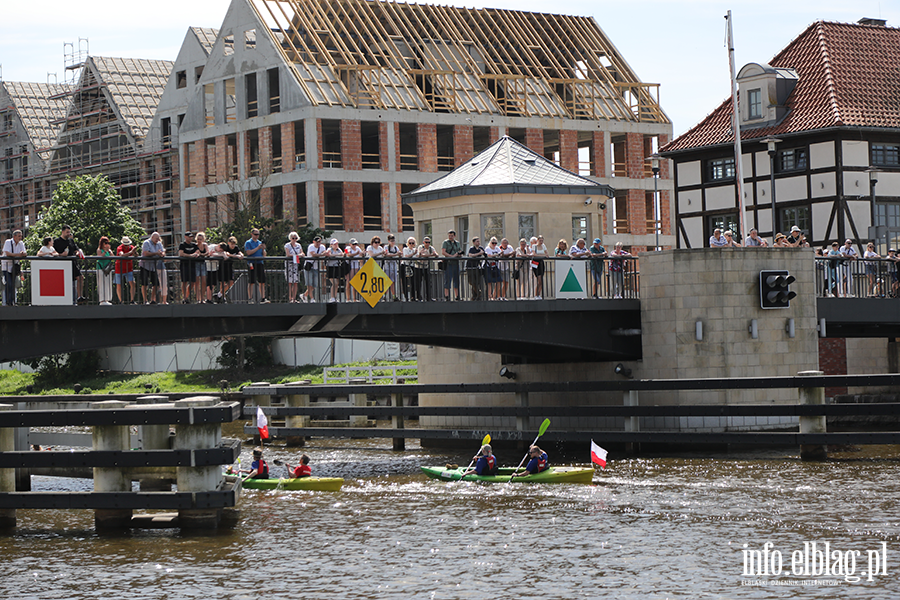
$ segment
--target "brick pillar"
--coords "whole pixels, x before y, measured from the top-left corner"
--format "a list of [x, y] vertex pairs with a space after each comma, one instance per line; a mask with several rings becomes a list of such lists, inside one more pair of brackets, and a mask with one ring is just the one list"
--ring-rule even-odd
[[348, 170], [362, 170], [361, 145], [361, 136], [360, 121], [356, 120], [341, 120], [340, 125], [341, 147], [341, 164], [343, 169]]
[[207, 180], [207, 164], [206, 144], [205, 140], [199, 140], [194, 143], [195, 148], [193, 156], [196, 167], [191, 169], [196, 173], [195, 185], [202, 186], [206, 184]]
[[282, 187], [282, 193], [283, 211], [284, 219], [296, 223], [297, 207], [296, 188], [295, 184], [288, 184], [283, 186]]
[[207, 197], [201, 197], [197, 199], [197, 205], [196, 216], [197, 220], [196, 229], [199, 231], [203, 231], [209, 223], [209, 210]]
[[592, 175], [599, 177], [607, 177], [606, 168], [607, 138], [605, 132], [601, 131], [594, 131], [590, 149], [590, 158], [592, 166]]
[[573, 130], [559, 130], [560, 161], [560, 166], [575, 173], [579, 173], [579, 164], [578, 147], [577, 132]]
[[216, 183], [223, 183], [228, 180], [229, 177], [227, 143], [227, 136], [223, 135], [215, 137], [216, 169]]
[[[390, 154], [391, 150], [388, 146], [388, 127], [395, 126], [394, 137], [396, 141], [398, 137], [397, 131], [398, 125], [397, 123], [390, 124], [382, 121], [378, 123], [379, 147], [379, 157], [380, 169], [385, 171], [389, 169]], [[399, 141], [397, 141], [397, 145], [399, 145]], [[398, 151], [395, 155], [399, 154]]]
[[489, 128], [489, 140], [490, 144], [496, 143], [500, 138], [499, 130], [500, 131], [499, 127], [493, 126]]
[[[390, 197], [391, 183], [382, 183], [380, 192], [381, 194], [381, 203], [382, 229], [387, 232], [396, 232], [397, 230], [395, 224], [391, 223], [390, 217], [391, 201]], [[386, 239], [382, 241], [386, 244], [387, 240]]]
[[363, 209], [362, 186], [362, 182], [343, 182], [343, 207], [344, 229], [347, 231], [363, 231]]
[[544, 137], [542, 129], [534, 128], [526, 128], [525, 133], [526, 146], [543, 157], [544, 151]]
[[631, 234], [638, 235], [647, 234], [646, 196], [645, 190], [639, 190], [629, 189], [627, 192], [627, 209], [628, 229]]
[[260, 164], [260, 175], [264, 177], [273, 172], [273, 155], [271, 127], [261, 127], [258, 131], [259, 154]]
[[394, 147], [390, 150], [394, 153], [395, 161], [395, 171], [401, 171], [400, 144], [400, 135], [399, 122], [395, 122], [389, 125], [393, 127], [394, 131]]
[[644, 178], [644, 136], [639, 133], [627, 133], [626, 138], [625, 158], [626, 166], [626, 176], [630, 178], [639, 179]]
[[[318, 188], [318, 196], [319, 200], [318, 207], [318, 219], [319, 227], [324, 229], [325, 217], [325, 190], [323, 181], [317, 182]], [[310, 212], [309, 218], [312, 220], [312, 215]], [[321, 163], [321, 157], [320, 159], [320, 165]]]
[[322, 119], [316, 119], [316, 137], [317, 153], [317, 168], [320, 169], [324, 168], [323, 155], [323, 136]]
[[418, 171], [422, 172], [437, 172], [437, 155], [436, 124], [430, 123], [417, 123], [417, 130]]
[[[224, 194], [217, 196], [217, 209], [218, 223], [226, 223], [233, 220], [231, 213], [232, 207], [230, 206], [231, 198], [229, 195]], [[213, 240], [216, 241], [227, 241], [225, 240]]]
[[473, 127], [469, 125], [455, 125], [453, 131], [454, 165], [458, 167], [463, 164], [474, 156], [474, 150]]
[[244, 179], [249, 176], [250, 164], [251, 159], [250, 150], [250, 139], [247, 131], [238, 132], [237, 142], [239, 147], [238, 149], [239, 165], [242, 163], [242, 168], [239, 172], [239, 179]]
[[274, 217], [274, 189], [271, 187], [267, 187], [255, 192], [250, 193], [258, 193], [260, 200], [260, 213], [263, 218], [270, 218]]
[[282, 166], [282, 172], [287, 173], [293, 171], [296, 159], [295, 154], [295, 143], [294, 122], [281, 123], [281, 144]]

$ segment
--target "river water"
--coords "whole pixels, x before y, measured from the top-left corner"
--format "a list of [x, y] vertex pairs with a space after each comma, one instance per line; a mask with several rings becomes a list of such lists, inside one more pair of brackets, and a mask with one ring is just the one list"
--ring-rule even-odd
[[[240, 503], [241, 517], [235, 529], [212, 534], [183, 534], [178, 530], [154, 530], [112, 535], [94, 533], [91, 511], [19, 511], [19, 527], [13, 535], [0, 537], [0, 598], [47, 599], [344, 599], [809, 598], [900, 598], [900, 490], [897, 486], [900, 447], [865, 447], [835, 454], [827, 463], [802, 463], [790, 449], [733, 455], [626, 458], [611, 454], [607, 470], [597, 474], [592, 485], [485, 485], [429, 481], [417, 469], [422, 464], [466, 463], [470, 455], [423, 450], [410, 440], [404, 453], [390, 450], [390, 440], [316, 440], [306, 447], [316, 475], [346, 477], [344, 489], [336, 493], [243, 490]], [[87, 481], [35, 477], [34, 489], [80, 489]], [[295, 461], [298, 451], [268, 448], [266, 458]], [[516, 464], [522, 457], [516, 453], [499, 451], [503, 464]], [[828, 568], [823, 572], [818, 559], [828, 543]]]

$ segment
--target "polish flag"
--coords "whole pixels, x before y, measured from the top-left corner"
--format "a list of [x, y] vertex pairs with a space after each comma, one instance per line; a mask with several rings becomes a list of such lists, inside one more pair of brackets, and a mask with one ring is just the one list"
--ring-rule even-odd
[[599, 446], [591, 439], [591, 458], [592, 462], [599, 465], [604, 470], [606, 466], [607, 451]]
[[293, 260], [294, 264], [299, 264], [301, 260], [302, 257], [298, 254], [294, 254], [296, 255], [293, 255]]
[[[267, 418], [263, 411], [261, 407], [258, 407], [257, 416], [257, 425], [260, 435], [261, 439], [267, 439], [269, 436], [268, 427], [268, 423]], [[604, 456], [605, 458], [605, 451]]]

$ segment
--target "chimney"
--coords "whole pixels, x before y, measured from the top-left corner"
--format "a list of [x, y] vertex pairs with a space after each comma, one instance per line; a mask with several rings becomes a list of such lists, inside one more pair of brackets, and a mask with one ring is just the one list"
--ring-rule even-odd
[[858, 21], [858, 24], [865, 25], [882, 27], [886, 27], [886, 19], [880, 19], [870, 18], [864, 17]]

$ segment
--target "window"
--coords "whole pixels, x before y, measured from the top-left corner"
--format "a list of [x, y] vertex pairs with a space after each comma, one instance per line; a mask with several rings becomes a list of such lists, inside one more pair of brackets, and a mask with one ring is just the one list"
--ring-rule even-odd
[[523, 238], [528, 240], [535, 235], [536, 227], [536, 214], [518, 214], [518, 238], [510, 241], [515, 247], [518, 243], [518, 240]]
[[258, 116], [257, 83], [256, 73], [245, 74], [245, 89], [247, 112], [247, 117], [250, 118]]
[[572, 236], [571, 243], [573, 244], [580, 238], [587, 240], [590, 238], [590, 232], [589, 227], [590, 221], [588, 215], [572, 215]]
[[187, 86], [187, 82], [186, 71], [178, 71], [176, 74], [176, 88], [179, 89], [185, 88]]
[[215, 107], [214, 84], [211, 83], [204, 85], [205, 105], [205, 111], [206, 127], [211, 127], [215, 125]]
[[496, 237], [499, 241], [504, 235], [504, 216], [501, 214], [496, 214], [492, 215], [482, 215], [482, 237], [481, 241], [486, 244], [490, 239], [492, 237]]
[[736, 212], [717, 215], [712, 215], [707, 218], [708, 231], [707, 232], [708, 236], [712, 236], [714, 230], [719, 229], [723, 232], [730, 230], [735, 233], [735, 239], [739, 241], [742, 239], [739, 228], [738, 218], [738, 214]]
[[707, 174], [708, 180], [712, 181], [728, 179], [733, 179], [735, 176], [735, 164], [733, 156], [728, 158], [714, 159], [707, 162]]
[[871, 164], [881, 166], [900, 166], [900, 145], [892, 144], [871, 144]]
[[234, 55], [234, 36], [235, 35], [231, 34], [223, 37], [223, 49], [224, 55]]
[[781, 208], [779, 214], [780, 219], [779, 223], [782, 229], [786, 232], [790, 230], [793, 226], [797, 226], [806, 235], [808, 239], [812, 239], [810, 228], [810, 208], [807, 206], [798, 206], [800, 207]]
[[423, 221], [421, 225], [422, 225], [422, 232], [420, 238], [420, 242], [426, 237], [432, 238], [433, 242], [432, 229], [432, 221]]
[[464, 247], [468, 245], [469, 239], [469, 216], [462, 216], [457, 218], [457, 228], [456, 228], [458, 239], [460, 243]]
[[269, 101], [269, 113], [276, 113], [280, 112], [280, 85], [279, 72], [278, 68], [267, 69], [267, 77]]
[[252, 29], [244, 32], [244, 45], [245, 49], [255, 49], [256, 45], [256, 29]]
[[805, 147], [778, 151], [776, 166], [776, 172], [784, 172], [806, 170], [808, 163], [808, 151]]
[[232, 122], [236, 121], [236, 101], [235, 78], [229, 78], [224, 81], [224, 106], [225, 122]]
[[878, 202], [875, 206], [875, 220], [874, 224], [896, 229], [900, 227], [900, 203], [890, 203]]
[[762, 109], [761, 88], [753, 89], [748, 91], [748, 119], [758, 119], [763, 117]]

